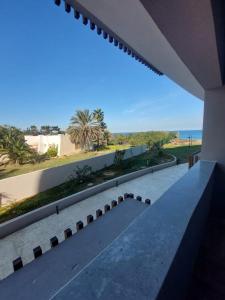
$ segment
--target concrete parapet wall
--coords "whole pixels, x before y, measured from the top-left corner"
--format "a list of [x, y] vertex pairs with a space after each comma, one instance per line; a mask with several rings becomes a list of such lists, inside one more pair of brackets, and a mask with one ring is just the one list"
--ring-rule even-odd
[[155, 166], [147, 168], [121, 176], [103, 183], [90, 188], [59, 200], [55, 201], [55, 202], [25, 214], [2, 224], [0, 224], [0, 239], [33, 223], [50, 215], [56, 212], [56, 206], [59, 211], [67, 207], [83, 200], [89, 197], [99, 193], [115, 186], [123, 183], [133, 179], [158, 170], [173, 166], [176, 164], [176, 158], [174, 157], [173, 161]]
[[[92, 158], [85, 160], [77, 161], [72, 163], [63, 165], [58, 167], [40, 170], [4, 179], [0, 180], [0, 205], [4, 205], [30, 197], [40, 192], [47, 190], [64, 182], [68, 180], [69, 177], [77, 167], [82, 167], [86, 165], [91, 166], [93, 171], [96, 171], [113, 164], [115, 155], [116, 152]], [[135, 147], [126, 150], [124, 158], [125, 159], [142, 154], [146, 151], [146, 146], [141, 146]]]

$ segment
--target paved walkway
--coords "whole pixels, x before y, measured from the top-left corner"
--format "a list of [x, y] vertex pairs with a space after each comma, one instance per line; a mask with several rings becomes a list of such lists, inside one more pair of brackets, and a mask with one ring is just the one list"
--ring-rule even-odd
[[134, 193], [135, 196], [139, 195], [143, 197], [143, 199], [150, 198], [153, 203], [173, 184], [186, 173], [188, 169], [187, 164], [184, 164], [172, 167], [149, 174], [143, 176], [120, 185], [88, 198], [80, 202], [61, 211], [59, 215], [54, 214], [0, 240], [0, 279], [3, 279], [13, 272], [12, 261], [21, 256], [24, 264], [30, 263], [33, 259], [33, 248], [34, 248], [40, 245], [42, 247], [43, 253], [50, 249], [50, 238], [57, 236], [60, 242], [64, 240], [64, 230], [69, 227], [74, 233], [76, 224], [81, 219], [86, 225], [86, 216], [90, 214], [95, 215], [97, 209], [103, 209], [105, 204], [110, 204], [112, 200], [116, 199], [125, 193]]
[[[56, 248], [52, 249], [17, 272], [16, 272], [4, 280], [0, 281], [0, 300], [47, 300], [52, 299], [58, 294], [62, 287], [66, 285], [77, 276], [87, 266], [124, 231], [137, 216], [142, 214], [149, 205], [140, 202], [134, 199], [127, 199], [108, 212], [62, 243], [59, 244]], [[64, 299], [71, 299], [71, 297], [67, 297]]]

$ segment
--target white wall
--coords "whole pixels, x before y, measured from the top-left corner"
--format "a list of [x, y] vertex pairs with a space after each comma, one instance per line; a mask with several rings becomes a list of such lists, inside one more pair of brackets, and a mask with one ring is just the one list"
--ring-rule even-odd
[[76, 145], [70, 141], [70, 138], [68, 134], [60, 134], [60, 141], [58, 149], [58, 156], [69, 155], [80, 151], [80, 148]]
[[70, 138], [68, 134], [59, 134], [57, 135], [47, 135], [29, 136], [25, 135], [25, 139], [28, 145], [29, 145], [39, 153], [41, 154], [46, 153], [49, 147], [53, 145], [55, 145], [58, 149], [58, 156], [69, 155], [77, 152], [81, 149], [72, 143], [71, 144]]
[[215, 89], [206, 91], [205, 95], [204, 108], [203, 136], [203, 142], [201, 154], [201, 159], [206, 160], [215, 160], [225, 168], [225, 87]]
[[40, 135], [36, 136], [29, 135], [25, 135], [25, 140], [28, 145], [40, 153], [39, 149], [40, 141]]
[[[108, 166], [112, 165], [114, 161], [115, 153], [112, 153], [104, 155], [85, 160], [79, 161], [61, 166], [53, 168], [45, 169], [0, 180], [0, 198], [1, 204], [5, 204], [23, 199], [29, 197], [58, 185], [66, 181], [76, 168], [77, 166], [82, 167], [86, 165], [91, 166], [93, 171], [96, 171]], [[125, 159], [133, 156], [138, 155], [146, 151], [146, 146], [140, 146], [126, 150]]]
[[27, 136], [26, 134], [25, 139], [27, 144], [36, 150], [41, 154], [46, 153], [49, 147], [53, 145], [57, 146], [59, 149], [60, 143], [60, 135], [45, 135], [31, 136]]

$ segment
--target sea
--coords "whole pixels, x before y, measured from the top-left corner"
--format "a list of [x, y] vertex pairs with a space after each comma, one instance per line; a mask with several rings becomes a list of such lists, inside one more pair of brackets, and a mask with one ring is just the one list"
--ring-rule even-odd
[[202, 140], [202, 130], [178, 130], [177, 133], [178, 133], [178, 137], [181, 139], [188, 139], [189, 137], [193, 140]]
[[[175, 130], [172, 132], [177, 132], [179, 138], [185, 140], [191, 138], [189, 139], [196, 140], [202, 140], [202, 130]], [[113, 133], [113, 135], [120, 135], [118, 134], [129, 135], [134, 133], [138, 133], [136, 132], [122, 132], [120, 133]]]

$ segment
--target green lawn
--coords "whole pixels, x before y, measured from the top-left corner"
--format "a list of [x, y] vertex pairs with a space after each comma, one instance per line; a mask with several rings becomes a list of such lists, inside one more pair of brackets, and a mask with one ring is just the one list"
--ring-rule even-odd
[[0, 168], [0, 179], [3, 179], [8, 177], [15, 176], [23, 174], [42, 169], [50, 168], [59, 166], [73, 162], [90, 158], [102, 155], [119, 150], [126, 149], [130, 147], [129, 145], [109, 145], [106, 150], [90, 152], [82, 153], [78, 153], [68, 156], [66, 156], [55, 158], [50, 159], [40, 163], [34, 164], [30, 164], [18, 165], [10, 164], [4, 168]]
[[193, 145], [190, 147], [186, 145], [184, 147], [183, 145], [179, 146], [175, 146], [171, 144], [169, 144], [164, 147], [167, 153], [171, 154], [175, 156], [176, 156], [180, 163], [184, 163], [187, 162], [188, 156], [192, 154], [201, 150], [201, 145]]
[[[181, 163], [187, 162], [188, 155], [197, 151], [201, 149], [201, 145], [194, 145], [189, 148], [188, 146], [183, 146], [165, 145], [165, 152], [162, 156], [153, 157], [147, 152], [138, 156], [125, 160], [122, 163], [119, 167], [114, 165], [110, 167], [101, 170], [97, 172], [93, 173], [92, 177], [84, 182], [77, 182], [77, 180], [69, 181], [65, 183], [38, 194], [32, 197], [26, 199], [20, 202], [18, 202], [10, 206], [0, 207], [0, 223], [4, 222], [8, 220], [16, 217], [32, 210], [50, 203], [62, 198], [83, 190], [89, 187], [91, 182], [92, 185], [96, 185], [125, 174], [151, 166], [166, 162], [171, 160], [171, 156], [168, 154], [171, 154], [177, 157]], [[80, 156], [80, 159], [89, 158], [86, 156]]]

